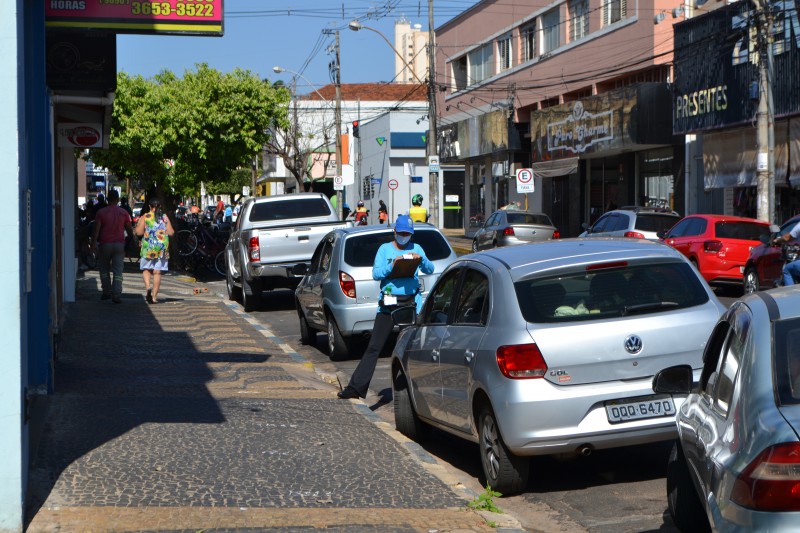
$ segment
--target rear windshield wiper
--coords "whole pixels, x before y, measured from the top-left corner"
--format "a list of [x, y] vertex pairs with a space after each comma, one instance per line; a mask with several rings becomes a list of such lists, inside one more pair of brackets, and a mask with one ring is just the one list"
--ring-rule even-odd
[[670, 307], [677, 307], [680, 305], [676, 302], [668, 301], [662, 301], [660, 302], [655, 302], [626, 306], [622, 310], [621, 315], [624, 316], [631, 314], [645, 312]]

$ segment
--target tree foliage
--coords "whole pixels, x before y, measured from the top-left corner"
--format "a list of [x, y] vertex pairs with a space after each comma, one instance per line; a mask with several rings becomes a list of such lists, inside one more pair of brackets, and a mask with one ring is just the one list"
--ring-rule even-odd
[[196, 194], [202, 181], [214, 190], [233, 179], [234, 171], [242, 167], [248, 168], [274, 130], [288, 127], [287, 106], [291, 94], [283, 87], [270, 85], [248, 70], [237, 69], [229, 73], [223, 73], [199, 63], [194, 71], [187, 70], [181, 79], [167, 69], [150, 79], [119, 72], [113, 112], [109, 149], [91, 149], [89, 156], [96, 164], [107, 168], [119, 177], [129, 177], [143, 181], [146, 187], [157, 184], [164, 196], [170, 190], [180, 194]]

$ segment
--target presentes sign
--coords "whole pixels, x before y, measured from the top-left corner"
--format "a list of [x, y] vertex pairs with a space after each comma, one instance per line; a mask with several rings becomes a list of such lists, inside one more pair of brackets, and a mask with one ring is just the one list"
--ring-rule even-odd
[[58, 143], [58, 147], [77, 148], [99, 148], [103, 147], [103, 128], [101, 123], [59, 123], [57, 127]]
[[223, 0], [72, 0], [45, 0], [45, 23], [48, 28], [67, 28], [74, 29], [107, 30], [117, 33], [223, 35]]

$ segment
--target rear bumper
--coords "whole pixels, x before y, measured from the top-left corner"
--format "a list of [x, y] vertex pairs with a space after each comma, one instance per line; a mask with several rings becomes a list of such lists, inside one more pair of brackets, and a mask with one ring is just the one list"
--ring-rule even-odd
[[272, 278], [293, 279], [300, 280], [304, 275], [294, 268], [300, 265], [310, 266], [307, 262], [301, 261], [289, 264], [273, 264], [275, 265], [256, 263], [248, 263], [246, 267], [246, 278], [250, 280], [262, 278]]

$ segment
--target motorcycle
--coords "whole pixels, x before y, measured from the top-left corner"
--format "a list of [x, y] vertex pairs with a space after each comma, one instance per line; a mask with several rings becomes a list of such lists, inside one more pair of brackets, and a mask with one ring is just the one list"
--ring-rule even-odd
[[[783, 269], [786, 265], [797, 260], [800, 256], [800, 243], [796, 242], [780, 242], [781, 254], [781, 274], [774, 283], [775, 288], [784, 286]], [[800, 279], [794, 279], [796, 285], [800, 283]]]

